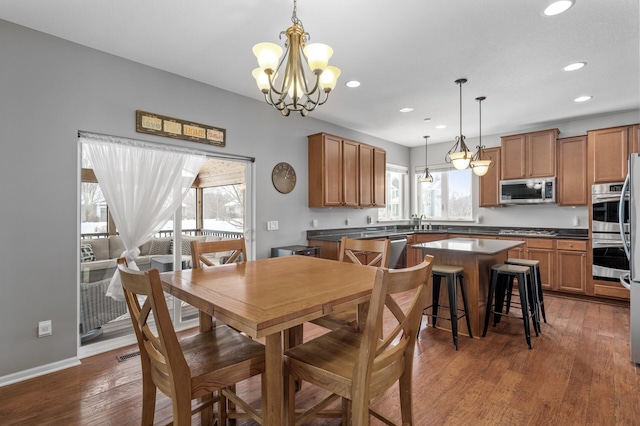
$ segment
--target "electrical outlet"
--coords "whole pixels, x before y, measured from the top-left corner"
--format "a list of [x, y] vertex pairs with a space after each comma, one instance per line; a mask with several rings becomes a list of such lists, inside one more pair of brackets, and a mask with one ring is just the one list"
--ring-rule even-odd
[[350, 225], [351, 221], [350, 219], [346, 219], [345, 221], [345, 225], [348, 226]]
[[267, 230], [270, 231], [274, 231], [278, 230], [278, 221], [267, 221]]
[[38, 323], [38, 337], [43, 337], [52, 335], [52, 323], [51, 319], [46, 321], [42, 321]]
[[313, 219], [312, 222], [312, 227], [318, 227], [318, 221], [317, 219]]

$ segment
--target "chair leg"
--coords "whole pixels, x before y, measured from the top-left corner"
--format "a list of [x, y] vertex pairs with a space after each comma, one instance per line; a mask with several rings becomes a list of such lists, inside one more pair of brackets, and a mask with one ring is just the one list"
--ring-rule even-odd
[[535, 277], [535, 283], [537, 287], [538, 293], [539, 306], [544, 323], [547, 323], [545, 310], [544, 305], [543, 294], [541, 282], [540, 268], [536, 266], [534, 275]]
[[448, 293], [449, 302], [451, 323], [452, 335], [454, 346], [457, 351], [458, 349], [458, 319], [457, 312], [458, 314], [457, 303], [457, 289], [456, 278], [454, 274], [450, 274], [446, 276]]
[[141, 426], [153, 426], [154, 422], [155, 413], [156, 395], [156, 387], [151, 378], [150, 373], [146, 374], [143, 371], [143, 392], [142, 411], [142, 415]]
[[463, 305], [465, 312], [465, 318], [467, 326], [469, 337], [473, 339], [472, 329], [471, 331], [470, 322], [469, 309], [468, 304], [465, 285], [464, 278], [464, 274], [459, 274], [458, 277], [460, 288], [461, 293], [462, 291], [462, 297]]
[[434, 328], [436, 327], [438, 311], [440, 294], [441, 282], [441, 276], [437, 275], [434, 275], [432, 280], [433, 284], [432, 299], [432, 325]]
[[532, 349], [530, 332], [529, 315], [529, 309], [527, 285], [527, 280], [525, 274], [518, 275], [518, 288], [520, 296], [521, 306], [523, 318], [525, 334], [526, 339], [529, 349]]
[[191, 395], [189, 394], [185, 395], [184, 392], [177, 392], [173, 397], [173, 426], [182, 426], [191, 424], [191, 419], [192, 415], [191, 410]]
[[531, 271], [527, 274], [528, 290], [528, 297], [531, 315], [532, 315], [532, 319], [536, 336], [538, 336], [541, 329], [540, 323], [538, 290], [534, 280]]
[[496, 274], [498, 275], [496, 288], [495, 291], [494, 320], [494, 326], [498, 324], [501, 320], [505, 298], [505, 294], [506, 290], [512, 283], [512, 277]]
[[[493, 298], [497, 283], [497, 273], [492, 269], [491, 274], [489, 292], [487, 300], [484, 325], [483, 330], [482, 337], [485, 337], [488, 329], [490, 316], [492, 309], [493, 303]], [[495, 319], [495, 313], [494, 316]]]
[[416, 424], [413, 422], [412, 411], [412, 369], [405, 369], [405, 372], [401, 376], [398, 381], [399, 385], [399, 391], [401, 411], [402, 425], [411, 425]]
[[346, 398], [341, 398], [342, 424], [343, 425], [350, 425], [352, 416], [351, 414], [352, 412], [352, 405], [350, 400]]

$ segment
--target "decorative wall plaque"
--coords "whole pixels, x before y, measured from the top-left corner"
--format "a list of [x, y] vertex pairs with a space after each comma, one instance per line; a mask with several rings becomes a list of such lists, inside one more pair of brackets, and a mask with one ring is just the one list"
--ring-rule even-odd
[[170, 117], [148, 112], [136, 110], [136, 131], [140, 133], [145, 133], [208, 144], [221, 147], [226, 147], [226, 129], [216, 127]]

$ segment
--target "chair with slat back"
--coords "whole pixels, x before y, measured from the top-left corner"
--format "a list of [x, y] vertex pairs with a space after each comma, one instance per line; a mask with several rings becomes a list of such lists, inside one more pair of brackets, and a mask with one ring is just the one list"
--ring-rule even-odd
[[[244, 238], [223, 240], [211, 241], [191, 241], [192, 268], [197, 268], [216, 265], [215, 259], [219, 259], [219, 264], [239, 263], [247, 260], [246, 246]], [[216, 319], [205, 313], [201, 312], [199, 314], [201, 329], [211, 328], [216, 325]]]
[[[117, 263], [133, 326], [138, 342], [142, 367], [143, 400], [142, 405], [142, 425], [153, 425], [155, 412], [156, 388], [171, 398], [173, 410], [173, 425], [190, 425], [192, 415], [202, 411], [202, 424], [213, 424], [213, 404], [219, 401], [218, 424], [224, 424], [227, 417], [249, 417], [261, 423], [261, 414], [227, 388], [238, 382], [263, 373], [265, 366], [264, 346], [244, 336], [227, 326], [220, 326], [207, 331], [179, 340], [171, 321], [157, 268], [142, 272], [129, 269], [123, 257]], [[226, 413], [226, 399], [242, 407], [244, 412]], [[200, 397], [201, 401], [192, 409], [192, 401]], [[153, 319], [156, 327], [151, 327], [149, 323]]]
[[[402, 425], [413, 425], [412, 410], [412, 369], [416, 338], [421, 319], [422, 309], [428, 297], [427, 287], [433, 264], [433, 256], [425, 256], [425, 260], [420, 264], [410, 268], [391, 270], [383, 268], [377, 270], [366, 323], [361, 330], [350, 327], [343, 327], [329, 332], [319, 337], [285, 351], [285, 403], [291, 425], [304, 423], [313, 417], [342, 417], [342, 424], [369, 425], [370, 414], [387, 424], [399, 424], [370, 408], [370, 399], [383, 393], [398, 381], [399, 387]], [[304, 412], [298, 412], [295, 408], [295, 387], [294, 382], [297, 378], [332, 392], [330, 396]], [[325, 410], [339, 396], [343, 402], [341, 410]]]
[[[390, 240], [386, 239], [382, 240], [359, 240], [342, 237], [338, 261], [372, 266], [383, 267], [389, 267]], [[357, 326], [360, 320], [359, 317], [365, 314], [362, 307], [359, 311], [355, 308], [343, 311], [329, 314], [325, 316], [311, 321], [313, 323], [332, 330], [345, 325], [353, 326]]]
[[[214, 266], [215, 264], [212, 258], [213, 255], [219, 256], [220, 264], [224, 264], [236, 262], [242, 262], [247, 260], [246, 245], [244, 238], [234, 239], [214, 241], [191, 241], [192, 268], [198, 268], [202, 266]], [[223, 257], [219, 254], [227, 252]]]

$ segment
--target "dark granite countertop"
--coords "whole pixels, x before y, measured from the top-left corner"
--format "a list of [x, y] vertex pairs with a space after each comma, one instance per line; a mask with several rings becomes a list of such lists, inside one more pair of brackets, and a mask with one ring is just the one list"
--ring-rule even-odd
[[374, 226], [359, 228], [352, 228], [317, 230], [307, 230], [307, 239], [322, 241], [339, 241], [344, 236], [355, 239], [392, 238], [415, 234], [440, 234], [444, 233], [474, 235], [498, 236], [522, 238], [543, 238], [588, 240], [588, 229], [556, 228], [534, 228], [467, 226], [443, 225], [435, 225], [430, 229], [415, 229], [410, 225], [396, 225], [394, 226]]

